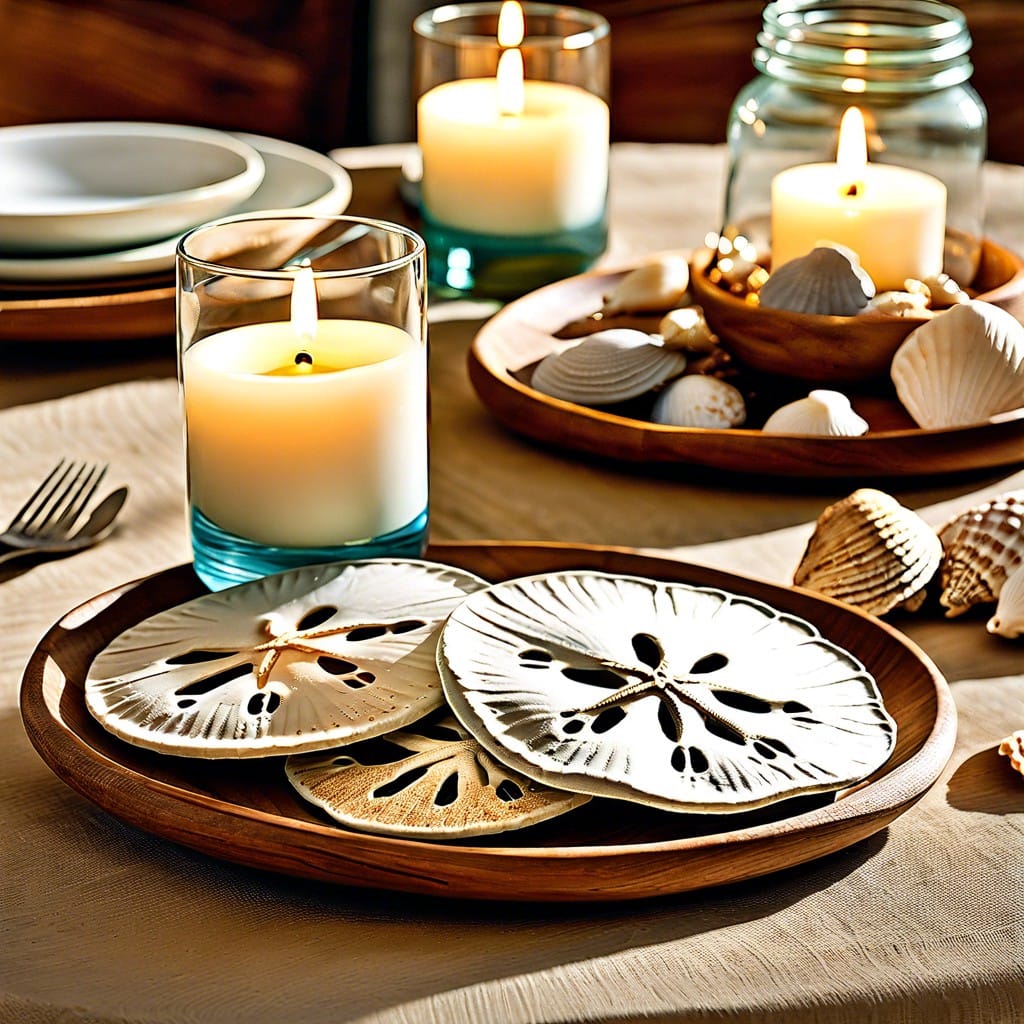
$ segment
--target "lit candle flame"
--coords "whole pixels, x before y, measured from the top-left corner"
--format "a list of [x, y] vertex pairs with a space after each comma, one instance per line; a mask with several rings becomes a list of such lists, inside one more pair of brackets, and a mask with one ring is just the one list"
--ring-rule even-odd
[[497, 33], [498, 45], [504, 48], [520, 47], [525, 35], [525, 22], [522, 7], [516, 0], [507, 0], [501, 7], [499, 15]]
[[524, 68], [522, 53], [519, 47], [525, 37], [525, 22], [521, 5], [515, 0], [507, 0], [501, 7], [498, 20], [497, 37], [499, 46], [505, 48], [499, 59], [497, 70], [497, 95], [500, 114], [508, 116], [518, 116], [523, 113], [525, 105]]
[[862, 112], [856, 107], [850, 107], [844, 114], [841, 122], [837, 150], [837, 159], [843, 194], [855, 197], [863, 191], [863, 182], [867, 165], [867, 143], [865, 126]]
[[303, 349], [310, 348], [317, 334], [318, 308], [316, 286], [312, 268], [308, 261], [296, 268], [291, 297], [291, 314], [290, 321], [300, 347]]

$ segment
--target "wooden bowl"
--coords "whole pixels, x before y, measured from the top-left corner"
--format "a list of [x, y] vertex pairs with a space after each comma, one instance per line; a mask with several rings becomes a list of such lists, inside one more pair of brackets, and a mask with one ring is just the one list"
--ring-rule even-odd
[[[819, 384], [854, 384], [887, 375], [893, 355], [910, 332], [925, 322], [924, 318], [894, 316], [871, 311], [855, 317], [812, 315], [754, 306], [715, 285], [707, 274], [714, 250], [700, 249], [691, 260], [691, 287], [696, 303], [703, 308], [708, 323], [736, 358], [753, 370], [780, 375]], [[970, 290], [974, 297], [999, 305], [1024, 322], [1024, 262], [1015, 254], [987, 239], [983, 240], [979, 269]]]

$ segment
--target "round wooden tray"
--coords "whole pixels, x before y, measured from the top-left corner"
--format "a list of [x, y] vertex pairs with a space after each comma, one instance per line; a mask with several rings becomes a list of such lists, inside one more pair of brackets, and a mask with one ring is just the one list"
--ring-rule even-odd
[[562, 818], [483, 840], [434, 843], [360, 834], [332, 824], [300, 800], [285, 780], [281, 759], [212, 762], [161, 755], [124, 743], [102, 729], [84, 708], [83, 684], [91, 660], [115, 635], [144, 618], [205, 591], [187, 565], [111, 591], [68, 613], [41, 641], [26, 668], [21, 691], [22, 716], [30, 739], [55, 774], [94, 803], [136, 827], [221, 859], [295, 876], [359, 886], [468, 898], [550, 901], [619, 900], [687, 891], [767, 874], [837, 851], [873, 834], [909, 808], [935, 782], [952, 752], [956, 729], [955, 708], [944, 680], [923, 654], [897, 631], [852, 609], [804, 591], [768, 585], [721, 572], [618, 549], [520, 543], [465, 543], [433, 545], [426, 557], [461, 566], [494, 581], [536, 572], [582, 567], [720, 587], [758, 598], [810, 620], [831, 640], [851, 651], [874, 675], [899, 732], [892, 758], [868, 781], [837, 796], [800, 797], [758, 811], [727, 815], [673, 814], [600, 798]]
[[[918, 429], [896, 400], [883, 390], [852, 395], [854, 406], [872, 427], [867, 436], [839, 438], [765, 434], [756, 429], [719, 430], [662, 426], [640, 418], [644, 410], [590, 408], [546, 396], [527, 385], [533, 365], [562, 343], [553, 336], [571, 322], [590, 316], [625, 273], [621, 272], [591, 272], [544, 287], [509, 304], [482, 327], [471, 346], [468, 361], [469, 377], [482, 402], [500, 422], [513, 431], [542, 442], [608, 459], [638, 463], [696, 465], [724, 471], [794, 477], [879, 478], [943, 474], [1009, 465], [1024, 461], [1024, 409], [1002, 414], [978, 425], [938, 430]], [[762, 413], [807, 393], [808, 387], [797, 381], [781, 382], [790, 392], [765, 405]], [[655, 316], [630, 324], [654, 332], [659, 318]], [[780, 382], [766, 379], [760, 383], [765, 389]]]

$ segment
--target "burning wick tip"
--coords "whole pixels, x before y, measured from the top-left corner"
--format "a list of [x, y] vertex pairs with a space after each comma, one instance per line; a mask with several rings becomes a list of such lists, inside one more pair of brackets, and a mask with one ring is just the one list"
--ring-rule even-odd
[[313, 357], [307, 352], [301, 351], [296, 354], [294, 361], [296, 365], [313, 365]]

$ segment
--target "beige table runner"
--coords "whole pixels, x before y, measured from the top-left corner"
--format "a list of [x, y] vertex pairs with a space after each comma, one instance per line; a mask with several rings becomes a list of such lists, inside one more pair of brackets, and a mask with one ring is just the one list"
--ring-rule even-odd
[[[0, 944], [0, 1021], [144, 1021], [164, 1024], [369, 1021], [405, 1024], [439, 1021], [533, 1022], [616, 1019], [714, 1020], [735, 1011], [741, 1020], [1010, 1022], [1024, 1016], [1024, 928], [1020, 900], [1024, 878], [1024, 781], [1011, 774], [993, 747], [1006, 730], [1024, 723], [1024, 649], [957, 627], [954, 691], [961, 717], [957, 749], [944, 779], [913, 809], [871, 840], [804, 868], [714, 891], [637, 904], [593, 907], [490, 906], [334, 888], [274, 877], [208, 859], [123, 826], [66, 789], [33, 753], [21, 729], [15, 703], [20, 670], [39, 635], [63, 610], [107, 587], [186, 559], [178, 402], [172, 382], [118, 386], [51, 403], [0, 412], [0, 507], [11, 507], [21, 482], [62, 452], [109, 458], [114, 482], [126, 479], [134, 489], [120, 531], [104, 545], [65, 561], [41, 565], [0, 585], [6, 638], [0, 658], [0, 723], [6, 749], [0, 815], [3, 935]], [[731, 569], [756, 565], [783, 579], [803, 545], [807, 527], [677, 551]], [[998, 644], [1006, 674], [971, 678], [963, 644]], [[985, 490], [1024, 483], [1022, 474]]]

